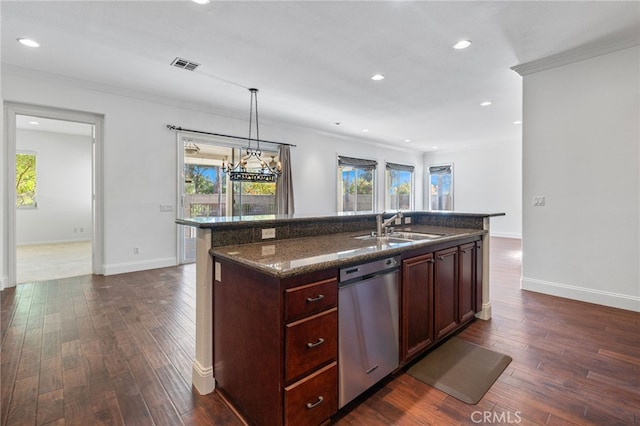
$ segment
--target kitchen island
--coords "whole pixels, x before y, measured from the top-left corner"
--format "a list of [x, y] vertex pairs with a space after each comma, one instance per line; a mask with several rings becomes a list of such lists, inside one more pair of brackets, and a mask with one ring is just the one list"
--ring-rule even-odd
[[[223, 394], [234, 394], [229, 398], [237, 404], [240, 411], [255, 422], [257, 417], [263, 417], [262, 406], [278, 407], [273, 418], [296, 418], [282, 415], [291, 411], [283, 406], [293, 399], [283, 396], [283, 386], [294, 396], [311, 380], [321, 383], [336, 383], [332, 378], [336, 373], [335, 354], [289, 374], [292, 356], [285, 347], [290, 339], [284, 335], [308, 319], [319, 322], [312, 327], [332, 327], [337, 320], [337, 275], [339, 269], [371, 260], [394, 257], [402, 260], [402, 276], [421, 276], [448, 269], [452, 278], [467, 276], [467, 291], [452, 287], [442, 293], [450, 305], [450, 309], [442, 309], [420, 329], [429, 330], [429, 335], [420, 335], [411, 324], [417, 312], [433, 311], [432, 296], [422, 305], [411, 304], [417, 298], [410, 295], [402, 304], [402, 362], [412, 359], [438, 339], [446, 336], [474, 316], [483, 319], [491, 318], [488, 279], [489, 246], [487, 237], [490, 217], [502, 214], [480, 214], [428, 212], [405, 212], [404, 217], [394, 223], [396, 233], [432, 234], [433, 238], [410, 240], [398, 238], [371, 238], [367, 236], [376, 226], [376, 214], [352, 214], [316, 217], [297, 217], [197, 218], [177, 221], [181, 224], [197, 227], [196, 304], [196, 354], [193, 367], [193, 384], [200, 393], [210, 393], [214, 388], [214, 360], [218, 384]], [[262, 404], [250, 407], [255, 386], [230, 381], [229, 377], [239, 375], [229, 350], [242, 351], [243, 327], [247, 334], [257, 324], [263, 324], [264, 347], [272, 347], [274, 353], [256, 352], [258, 344], [246, 354], [237, 354], [236, 359], [251, 355], [267, 357], [265, 363], [279, 380], [265, 379], [261, 382], [273, 387], [271, 405], [261, 393]], [[322, 309], [289, 316], [287, 309], [298, 309], [284, 299], [297, 294], [296, 289], [313, 299], [316, 289], [321, 289], [324, 301], [317, 306]], [[252, 313], [261, 313], [247, 323], [242, 321], [234, 323], [230, 316], [250, 317]], [[222, 324], [237, 326], [237, 336], [222, 332]], [[261, 294], [260, 298], [247, 298], [247, 303], [234, 305], [233, 299], [247, 296]], [[412, 283], [402, 282], [402, 297], [406, 298]], [[457, 299], [467, 294], [464, 305], [471, 310], [463, 315], [461, 302]], [[432, 267], [438, 258], [447, 259], [442, 268]], [[330, 339], [324, 346], [331, 352], [333, 343]], [[435, 294], [432, 288], [429, 294], [439, 295], [436, 281]], [[467, 261], [471, 267], [460, 269]], [[454, 306], [448, 300], [455, 296]], [[248, 292], [239, 295], [235, 291]]]

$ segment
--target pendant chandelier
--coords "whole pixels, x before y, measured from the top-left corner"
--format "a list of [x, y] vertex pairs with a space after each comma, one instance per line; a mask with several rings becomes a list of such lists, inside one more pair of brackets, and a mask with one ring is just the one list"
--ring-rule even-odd
[[[282, 168], [280, 162], [275, 162], [273, 155], [270, 162], [265, 161], [261, 157], [258, 115], [257, 95], [258, 89], [250, 88], [251, 97], [250, 108], [248, 145], [245, 151], [245, 155], [235, 164], [222, 162], [222, 171], [229, 174], [230, 181], [267, 182], [275, 182], [277, 178], [282, 172]], [[255, 139], [252, 139], [252, 133], [254, 112], [255, 110]], [[252, 141], [255, 141], [256, 147], [252, 149]]]

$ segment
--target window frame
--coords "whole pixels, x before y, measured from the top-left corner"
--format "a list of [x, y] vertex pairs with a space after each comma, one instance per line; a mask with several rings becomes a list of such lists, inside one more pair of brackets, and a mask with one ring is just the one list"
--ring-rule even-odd
[[[378, 162], [375, 160], [338, 155], [337, 158], [337, 172], [336, 176], [337, 196], [337, 211], [341, 213], [375, 212], [377, 203], [377, 168]], [[371, 208], [368, 210], [358, 210], [358, 202], [357, 185], [356, 183], [355, 206], [355, 210], [344, 210], [344, 182], [343, 177], [344, 167], [350, 167], [356, 170], [356, 181], [358, 174], [358, 170], [371, 173]]]
[[[385, 210], [391, 209], [400, 210], [413, 210], [415, 203], [415, 166], [389, 162], [386, 162], [385, 167]], [[410, 182], [409, 205], [406, 209], [401, 209], [400, 206], [391, 206], [391, 182], [392, 184], [391, 174], [393, 171], [410, 173]], [[397, 200], [399, 200], [398, 196]]]
[[[427, 182], [426, 182], [429, 206], [429, 210], [434, 211], [454, 211], [455, 206], [454, 203], [455, 199], [454, 174], [454, 163], [444, 163], [442, 164], [434, 164], [427, 167]], [[440, 168], [449, 168], [450, 172], [450, 181], [449, 185], [450, 189], [449, 193], [451, 202], [450, 208], [446, 209], [438, 209], [434, 208], [432, 201], [432, 185], [431, 183], [432, 175], [440, 173], [432, 173], [432, 169], [438, 169]]]

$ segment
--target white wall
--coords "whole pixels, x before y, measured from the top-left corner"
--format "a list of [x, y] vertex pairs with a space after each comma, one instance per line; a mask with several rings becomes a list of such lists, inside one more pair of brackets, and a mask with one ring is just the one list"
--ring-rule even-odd
[[37, 190], [37, 208], [16, 209], [16, 241], [18, 245], [86, 240], [92, 239], [92, 176], [91, 172], [92, 156], [92, 142], [91, 137], [29, 130], [17, 130], [16, 150], [35, 152], [36, 156]]
[[[5, 242], [0, 244], [0, 290], [8, 286], [8, 256], [6, 244], [8, 233], [8, 226], [5, 206], [6, 202], [6, 186], [7, 152], [7, 144], [4, 127], [4, 106], [3, 111], [0, 115], [0, 135], [2, 135], [3, 142], [0, 151], [0, 200], [3, 200], [0, 209], [0, 241]], [[0, 70], [0, 103], [4, 100], [2, 85], [3, 86], [2, 72]], [[0, 9], [0, 32], [1, 28], [1, 7]], [[0, 58], [2, 57], [1, 46], [0, 48]]]
[[[636, 47], [527, 75], [524, 79], [523, 180], [523, 257], [522, 288], [605, 305], [640, 311], [640, 157], [639, 100], [640, 48]], [[545, 207], [533, 207], [532, 196], [546, 196]]]
[[[514, 238], [521, 238], [522, 232], [521, 186], [522, 166], [522, 154], [521, 143], [518, 139], [460, 151], [437, 151], [425, 153], [424, 158], [425, 181], [426, 181], [429, 166], [443, 164], [453, 163], [454, 199], [454, 210], [464, 212], [504, 213], [507, 215], [491, 218], [491, 234], [495, 236]], [[425, 183], [424, 209], [428, 209], [428, 187]]]
[[[23, 70], [15, 71], [4, 69], [2, 82], [5, 101], [53, 107], [104, 115], [104, 263], [102, 267], [106, 274], [111, 274], [174, 265], [177, 257], [177, 231], [174, 212], [160, 212], [160, 204], [176, 206], [177, 149], [176, 134], [166, 128], [167, 123], [189, 128], [243, 136], [249, 130], [246, 118], [235, 119], [207, 112], [203, 108], [186, 105], [180, 106], [167, 100], [86, 83], [80, 84], [69, 79]], [[336, 162], [338, 154], [359, 155], [377, 159], [384, 166], [384, 160], [410, 164], [421, 156], [418, 152], [365, 145], [360, 141], [283, 125], [276, 125], [261, 120], [261, 134], [265, 139], [297, 144], [291, 151], [295, 192], [296, 212], [302, 214], [320, 214], [336, 212]], [[421, 195], [423, 190], [421, 185], [416, 188], [417, 208], [422, 205]], [[380, 188], [378, 204], [383, 205], [382, 190]], [[416, 175], [422, 175], [421, 165], [417, 164]], [[133, 246], [140, 247], [140, 254], [134, 255]], [[378, 181], [381, 186], [384, 182], [382, 169]], [[238, 90], [238, 96], [246, 96], [246, 91]], [[6, 268], [0, 275], [7, 276]]]

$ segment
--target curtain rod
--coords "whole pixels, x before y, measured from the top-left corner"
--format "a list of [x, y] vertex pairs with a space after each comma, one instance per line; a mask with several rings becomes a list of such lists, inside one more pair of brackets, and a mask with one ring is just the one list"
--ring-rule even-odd
[[193, 133], [209, 135], [241, 140], [249, 141], [253, 141], [261, 143], [266, 143], [280, 145], [296, 147], [296, 145], [287, 143], [253, 139], [248, 138], [223, 134], [209, 132], [187, 129], [178, 126], [170, 125], [165, 126], [171, 130]]

